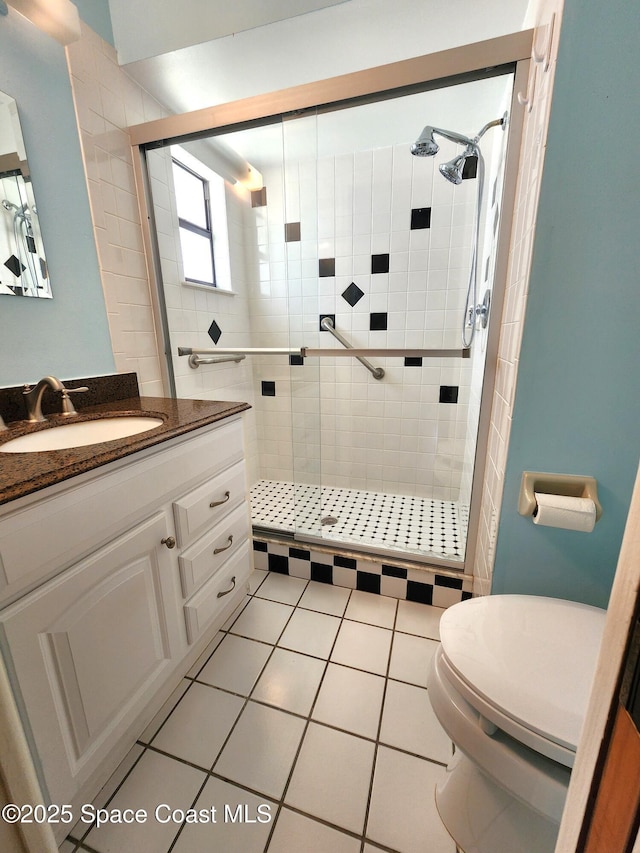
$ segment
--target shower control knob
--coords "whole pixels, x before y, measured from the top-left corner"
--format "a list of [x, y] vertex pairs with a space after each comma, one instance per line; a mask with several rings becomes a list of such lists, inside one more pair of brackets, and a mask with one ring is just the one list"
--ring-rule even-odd
[[173, 549], [176, 545], [176, 541], [174, 537], [173, 536], [169, 536], [162, 539], [161, 540], [161, 544], [165, 544], [168, 549]]

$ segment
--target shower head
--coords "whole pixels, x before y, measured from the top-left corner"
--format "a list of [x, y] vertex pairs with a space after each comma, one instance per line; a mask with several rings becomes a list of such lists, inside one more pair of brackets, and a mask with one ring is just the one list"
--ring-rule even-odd
[[447, 180], [455, 185], [459, 185], [462, 181], [462, 174], [466, 160], [465, 155], [459, 155], [452, 160], [440, 165], [439, 167], [439, 171], [443, 176]]
[[416, 142], [411, 145], [411, 153], [417, 156], [433, 156], [438, 152], [439, 147], [433, 136], [434, 128], [430, 126], [426, 126], [423, 130]]
[[[503, 117], [492, 121], [486, 124], [473, 139], [456, 132], [431, 126], [425, 126], [417, 140], [411, 146], [411, 154], [418, 156], [433, 156], [438, 152], [439, 146], [434, 137], [435, 133], [453, 142], [466, 146], [467, 151], [461, 156], [465, 157], [477, 153], [477, 143], [490, 127], [501, 126], [506, 128], [507, 118], [507, 112]], [[458, 157], [450, 163], [440, 167], [441, 172], [447, 179], [459, 184], [461, 181], [452, 179], [455, 167], [453, 164], [457, 164]], [[474, 151], [468, 151], [472, 147]]]
[[466, 161], [470, 157], [478, 156], [478, 150], [476, 146], [472, 145], [468, 145], [463, 153], [457, 156], [451, 160], [439, 166], [439, 172], [449, 181], [455, 185], [459, 185], [463, 179], [463, 173]]

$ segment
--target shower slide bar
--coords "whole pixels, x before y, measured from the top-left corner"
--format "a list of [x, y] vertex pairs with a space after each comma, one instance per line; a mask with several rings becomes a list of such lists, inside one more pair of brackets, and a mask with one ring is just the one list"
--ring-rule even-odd
[[[337, 331], [330, 317], [324, 317], [320, 323], [321, 328], [329, 332], [348, 350], [354, 350], [353, 346], [341, 333]], [[361, 356], [354, 356], [372, 375], [374, 379], [379, 380], [383, 378], [385, 374], [384, 368], [375, 367], [365, 358]]]

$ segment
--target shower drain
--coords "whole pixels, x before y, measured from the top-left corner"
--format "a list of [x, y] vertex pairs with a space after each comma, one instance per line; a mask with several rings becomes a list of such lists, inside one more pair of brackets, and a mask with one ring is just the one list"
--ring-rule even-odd
[[332, 516], [328, 516], [321, 519], [321, 525], [326, 526], [324, 525], [329, 526], [334, 525], [338, 523], [338, 519]]

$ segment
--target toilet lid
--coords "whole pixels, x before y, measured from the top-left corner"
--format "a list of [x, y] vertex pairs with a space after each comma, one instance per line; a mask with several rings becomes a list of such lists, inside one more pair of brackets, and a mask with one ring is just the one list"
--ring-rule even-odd
[[582, 604], [556, 599], [522, 595], [496, 595], [471, 599], [452, 606], [443, 613], [440, 624], [442, 651], [454, 672], [491, 706], [527, 728], [572, 751], [576, 749], [586, 709], [607, 611]]

